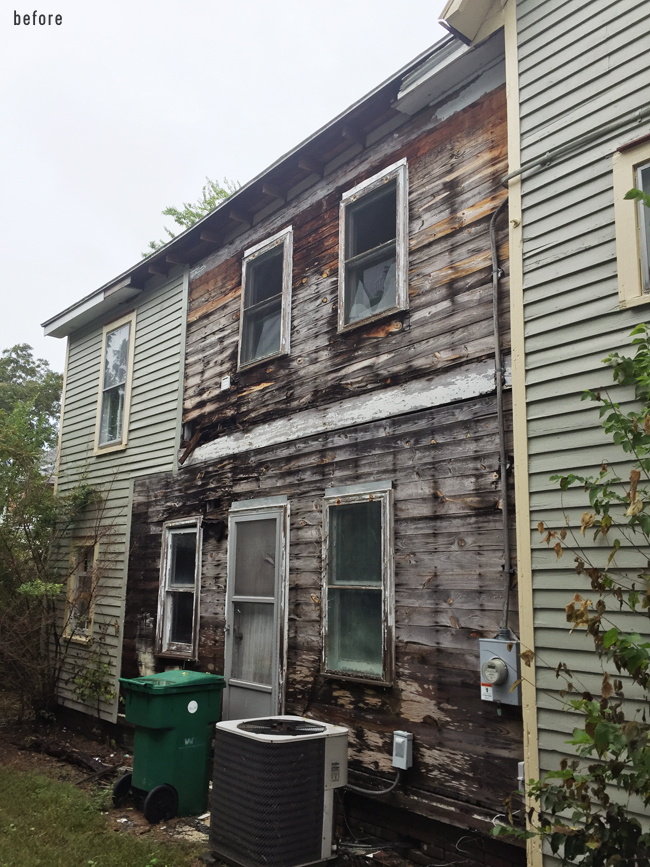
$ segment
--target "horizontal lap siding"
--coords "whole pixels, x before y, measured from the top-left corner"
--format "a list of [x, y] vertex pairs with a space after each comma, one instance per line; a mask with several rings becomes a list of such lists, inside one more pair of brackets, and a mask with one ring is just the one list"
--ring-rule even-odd
[[[504, 708], [502, 717], [479, 697], [478, 636], [492, 636], [499, 628], [504, 600], [503, 547], [498, 484], [498, 435], [494, 395], [270, 447], [180, 471], [176, 479], [159, 475], [140, 480], [135, 485], [123, 668], [128, 676], [138, 675], [138, 627], [156, 614], [163, 521], [204, 512], [206, 500], [213, 506], [204, 523], [199, 669], [223, 671], [223, 633], [228, 539], [217, 540], [209, 519], [226, 520], [231, 501], [286, 493], [290, 506], [289, 557], [289, 621], [286, 713], [308, 714], [350, 726], [351, 761], [356, 768], [390, 774], [392, 730], [402, 728], [415, 733], [415, 768], [409, 772], [409, 789], [424, 797], [438, 795], [495, 809], [515, 784], [517, 761], [521, 756], [521, 725], [518, 709]], [[396, 679], [393, 688], [375, 688], [320, 677], [321, 613], [322, 500], [327, 486], [387, 479], [393, 480], [395, 531]]]
[[[113, 683], [116, 689], [122, 643], [122, 622], [124, 601], [124, 578], [130, 516], [130, 478], [174, 468], [177, 445], [177, 427], [184, 309], [183, 278], [180, 276], [144, 293], [137, 306], [128, 443], [126, 450], [97, 456], [93, 452], [101, 359], [102, 324], [91, 326], [70, 337], [61, 450], [57, 491], [63, 496], [80, 483], [89, 483], [101, 490], [103, 501], [99, 510], [88, 514], [70, 531], [72, 540], [100, 536], [100, 584], [95, 602], [93, 635], [103, 641]], [[85, 646], [74, 644], [63, 679], [61, 695], [67, 705], [88, 711], [75, 697], [71, 679], [77, 666], [83, 663], [87, 653]], [[67, 542], [58, 552], [60, 572], [64, 575], [69, 572], [69, 546]], [[102, 716], [115, 720], [117, 704], [102, 703]]]
[[[430, 112], [425, 112], [397, 133], [393, 143], [383, 143], [359, 157], [356, 173], [346, 164], [326, 181], [331, 192], [312, 192], [303, 210], [287, 211], [284, 221], [276, 215], [247, 234], [247, 247], [289, 224], [293, 226], [293, 266], [291, 355], [237, 373], [242, 250], [208, 269], [198, 268], [190, 284], [184, 418], [202, 429], [202, 445], [232, 430], [245, 429], [306, 408], [313, 409], [403, 383], [493, 353], [489, 220], [503, 195], [498, 179], [507, 171], [505, 93], [501, 87], [434, 128]], [[405, 156], [409, 165], [409, 310], [342, 335], [337, 334], [339, 205], [342, 192]], [[507, 283], [503, 281], [503, 341], [508, 345]], [[505, 225], [499, 237], [501, 260], [507, 260]], [[231, 389], [221, 392], [221, 378], [231, 375]]]
[[[589, 504], [581, 490], [568, 492], [562, 501], [556, 484], [549, 482], [549, 474], [573, 471], [593, 475], [603, 458], [618, 459], [621, 455], [600, 430], [597, 409], [579, 400], [582, 390], [610, 386], [611, 376], [601, 359], [612, 351], [630, 352], [629, 330], [648, 316], [645, 308], [618, 310], [618, 299], [611, 157], [617, 146], [649, 132], [649, 123], [631, 124], [522, 179], [527, 403], [536, 656], [541, 770], [553, 769], [569, 750], [564, 742], [575, 721], [561, 711], [560, 683], [551, 670], [562, 660], [574, 673], [574, 680], [597, 691], [602, 673], [584, 633], [569, 635], [563, 609], [576, 591], [588, 596], [591, 586], [574, 573], [570, 551], [558, 562], [535, 529], [540, 520], [561, 527], [563, 503], [574, 522]], [[650, 6], [633, 0], [582, 2], [578, 0], [519, 0], [518, 25], [522, 162], [532, 159], [586, 131], [615, 120], [626, 111], [650, 102], [647, 56], [650, 45]], [[623, 564], [634, 570], [642, 563], [632, 551]], [[644, 626], [642, 618], [628, 618], [628, 627]]]

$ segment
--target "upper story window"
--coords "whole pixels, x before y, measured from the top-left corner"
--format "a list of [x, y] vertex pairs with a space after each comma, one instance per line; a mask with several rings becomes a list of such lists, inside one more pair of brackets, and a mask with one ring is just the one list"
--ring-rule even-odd
[[408, 185], [407, 162], [403, 159], [345, 193], [340, 204], [339, 250], [339, 299], [338, 330], [343, 331], [382, 316], [408, 307]]
[[390, 481], [328, 489], [324, 502], [324, 573], [323, 580], [324, 614], [323, 671], [342, 677], [388, 684], [392, 681], [394, 646], [393, 632], [394, 626], [393, 600], [394, 592], [392, 543], [392, 489]]
[[613, 177], [619, 303], [623, 308], [650, 301], [650, 209], [635, 201], [625, 199], [625, 195], [631, 188], [637, 188], [650, 195], [650, 135], [638, 142], [623, 146], [613, 156]]
[[163, 655], [195, 659], [198, 645], [199, 600], [200, 594], [201, 526], [199, 517], [167, 523], [164, 527], [157, 630], [158, 652]]
[[[644, 293], [650, 292], [650, 208], [637, 202], [640, 249], [640, 257], [642, 288]], [[637, 168], [637, 177], [636, 188], [641, 190], [648, 195], [650, 195], [650, 161]]]
[[291, 286], [292, 272], [292, 229], [290, 227], [245, 252], [243, 263], [240, 329], [239, 368], [244, 368], [270, 358], [289, 353], [290, 347]]
[[95, 453], [103, 452], [126, 447], [127, 441], [133, 359], [133, 349], [135, 325], [135, 312], [103, 328], [102, 359], [95, 439]]

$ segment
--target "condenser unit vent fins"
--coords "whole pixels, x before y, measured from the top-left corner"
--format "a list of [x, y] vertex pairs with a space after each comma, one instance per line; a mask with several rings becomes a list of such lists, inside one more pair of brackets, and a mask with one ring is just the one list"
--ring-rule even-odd
[[288, 720], [280, 718], [270, 718], [268, 719], [257, 719], [245, 721], [237, 725], [237, 728], [242, 731], [260, 734], [291, 736], [322, 733], [326, 731], [326, 726], [304, 720], [296, 720], [292, 719]]
[[295, 741], [290, 737], [281, 743], [260, 742], [217, 728], [215, 738], [215, 752], [210, 837], [211, 847], [218, 856], [246, 867], [284, 867], [288, 864], [299, 865], [320, 861], [322, 840], [325, 738]]

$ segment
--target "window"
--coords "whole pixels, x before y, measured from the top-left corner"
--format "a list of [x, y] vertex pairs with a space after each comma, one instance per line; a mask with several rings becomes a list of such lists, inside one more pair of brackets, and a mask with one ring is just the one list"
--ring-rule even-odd
[[159, 655], [188, 658], [196, 658], [198, 646], [198, 628], [200, 584], [201, 538], [200, 517], [171, 522], [164, 525], [157, 631], [157, 646]]
[[626, 193], [634, 187], [650, 194], [650, 136], [623, 146], [613, 156], [613, 177], [619, 297], [620, 306], [627, 307], [650, 301], [650, 210], [639, 203], [624, 198]]
[[393, 625], [392, 483], [388, 481], [327, 490], [324, 502], [323, 589], [324, 631], [323, 654], [323, 668], [325, 672], [352, 679], [389, 684], [392, 680], [393, 666]]
[[244, 368], [273, 357], [289, 353], [290, 343], [291, 288], [292, 270], [292, 229], [289, 227], [271, 238], [246, 251], [243, 262], [240, 328], [239, 369]]
[[94, 593], [96, 585], [96, 562], [97, 546], [92, 544], [78, 544], [72, 549], [71, 560], [71, 571], [68, 586], [68, 598], [65, 634], [69, 637], [84, 641], [90, 639], [92, 631], [94, 600]]
[[95, 454], [126, 447], [128, 430], [135, 322], [135, 313], [104, 327], [103, 334], [99, 395], [96, 425]]
[[344, 331], [380, 317], [408, 307], [408, 226], [407, 165], [404, 159], [347, 192], [343, 196], [340, 207], [339, 242], [339, 298], [338, 331]]

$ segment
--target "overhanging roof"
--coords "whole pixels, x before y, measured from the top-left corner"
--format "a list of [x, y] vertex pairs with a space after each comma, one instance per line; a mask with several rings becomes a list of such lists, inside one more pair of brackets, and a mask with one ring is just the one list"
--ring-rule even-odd
[[[156, 275], [166, 275], [176, 265], [191, 265], [202, 260], [256, 222], [317, 181], [349, 151], [350, 158], [381, 136], [383, 130], [395, 128], [417, 109], [414, 100], [422, 103], [422, 71], [424, 67], [427, 87], [441, 93], [455, 81], [467, 76], [467, 62], [460, 62], [467, 54], [467, 48], [450, 36], [439, 41], [324, 126], [284, 155], [222, 202], [211, 212], [156, 251], [101, 287], [43, 323], [45, 336], [64, 337], [136, 297], [144, 288], [146, 282]], [[410, 95], [404, 91], [404, 84], [414, 92]]]

